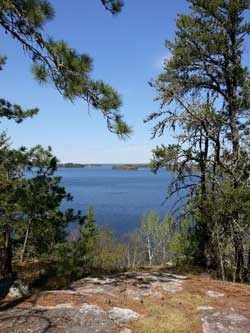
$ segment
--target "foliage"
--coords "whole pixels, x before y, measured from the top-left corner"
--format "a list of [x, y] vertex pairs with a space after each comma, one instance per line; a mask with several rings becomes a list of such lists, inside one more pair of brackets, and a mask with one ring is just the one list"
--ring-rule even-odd
[[[92, 264], [94, 251], [95, 242], [97, 231], [94, 218], [95, 213], [92, 207], [89, 207], [87, 210], [86, 215], [82, 215], [79, 211], [74, 217], [74, 229], [69, 233], [69, 237], [62, 242], [57, 244], [54, 248], [54, 251], [52, 255], [56, 263], [57, 268], [56, 269], [58, 275], [68, 280], [73, 280], [81, 277], [87, 273]], [[73, 220], [71, 217], [71, 222]]]
[[93, 217], [94, 211], [92, 207], [89, 207], [86, 214], [83, 219], [78, 225], [78, 231], [74, 230], [67, 242], [58, 244], [54, 252], [53, 257], [56, 262], [57, 268], [57, 273], [62, 277], [71, 280], [78, 279], [89, 273], [112, 273], [121, 271], [125, 266], [125, 246], [121, 243], [117, 241], [112, 231], [108, 228], [96, 227]]
[[113, 14], [115, 14], [119, 13], [122, 9], [123, 5], [123, 1], [121, 0], [101, 0], [102, 3], [105, 8]]
[[[190, 13], [178, 15], [176, 23], [176, 36], [174, 41], [166, 41], [166, 46], [171, 54], [171, 58], [165, 61], [163, 72], [151, 84], [157, 91], [158, 95], [156, 99], [160, 102], [160, 111], [150, 114], [146, 121], [157, 120], [156, 124], [153, 128], [153, 138], [157, 135], [162, 136], [168, 128], [173, 132], [176, 142], [171, 145], [162, 145], [153, 151], [152, 169], [156, 171], [162, 167], [171, 167], [177, 176], [169, 186], [169, 196], [180, 191], [187, 203], [181, 208], [180, 221], [186, 216], [192, 228], [181, 232], [177, 244], [181, 251], [185, 253], [182, 242], [190, 242], [197, 254], [195, 255], [190, 247], [189, 251], [198, 263], [204, 262], [220, 272], [221, 276], [225, 278], [225, 265], [234, 271], [233, 279], [242, 282], [245, 278], [244, 272], [247, 268], [248, 249], [243, 245], [249, 241], [249, 216], [248, 209], [241, 209], [249, 206], [249, 198], [242, 193], [249, 193], [249, 101], [249, 93], [250, 81], [249, 72], [242, 63], [245, 37], [250, 34], [250, 24], [246, 20], [246, 14], [250, 7], [249, 0], [214, 0], [210, 1], [200, 0], [188, 0], [190, 7]], [[232, 255], [221, 254], [222, 248], [220, 243], [223, 238], [223, 251], [230, 251]], [[189, 240], [190, 230], [194, 237]], [[199, 256], [203, 253], [203, 259]]]
[[101, 228], [101, 226], [98, 230], [96, 237], [94, 249], [93, 264], [93, 269], [97, 271], [113, 273], [121, 270], [125, 268], [125, 251], [126, 251], [125, 247], [122, 243], [117, 241], [112, 230], [106, 227]]
[[52, 155], [51, 148], [45, 150], [40, 145], [29, 150], [22, 148], [19, 150], [12, 150], [8, 149], [1, 165], [4, 172], [2, 175], [2, 186], [8, 186], [7, 190], [1, 192], [1, 213], [0, 217], [2, 225], [6, 224], [10, 225], [13, 232], [14, 252], [15, 256], [20, 255], [20, 260], [23, 261], [25, 257], [31, 258], [35, 258], [50, 254], [57, 243], [64, 242], [66, 235], [65, 228], [69, 223], [81, 218], [79, 214], [75, 215], [72, 210], [61, 211], [61, 205], [63, 200], [71, 200], [71, 197], [60, 184], [60, 177], [54, 175], [56, 168], [57, 159]]
[[[76, 215], [73, 210], [61, 211], [61, 205], [64, 200], [70, 200], [71, 197], [60, 184], [60, 177], [55, 176], [57, 160], [52, 154], [50, 146], [47, 150], [38, 145], [30, 150], [24, 147], [17, 149], [11, 149], [7, 135], [1, 131], [0, 138], [0, 223], [3, 237], [0, 241], [2, 247], [0, 255], [1, 263], [1, 275], [7, 275], [12, 273], [12, 256], [20, 257], [20, 260], [50, 256], [54, 251], [56, 246], [59, 252], [68, 252], [64, 259], [78, 260], [79, 255], [84, 257], [89, 252], [93, 251], [93, 242], [95, 230], [94, 212], [90, 207], [85, 218], [79, 211]], [[94, 65], [92, 60], [87, 54], [79, 54], [64, 41], [57, 41], [47, 35], [44, 29], [45, 23], [53, 19], [55, 14], [54, 9], [49, 1], [41, 0], [1, 0], [0, 5], [0, 26], [8, 36], [16, 41], [30, 58], [35, 79], [41, 83], [50, 83], [67, 99], [73, 102], [77, 99], [82, 99], [94, 108], [100, 110], [106, 120], [109, 130], [123, 138], [131, 134], [131, 129], [123, 119], [120, 109], [122, 104], [120, 96], [111, 86], [100, 80], [95, 80], [90, 76]], [[8, 101], [2, 98], [0, 102], [0, 117], [19, 122], [38, 113], [38, 108], [23, 110], [21, 106]], [[74, 221], [81, 226], [79, 230], [80, 239], [74, 244], [66, 242], [66, 226]], [[120, 12], [123, 4], [121, 0], [101, 0], [103, 6], [113, 14]], [[2, 70], [7, 60], [6, 56], [0, 56], [0, 70]], [[74, 256], [69, 257], [73, 252]]]
[[33, 116], [37, 114], [39, 110], [37, 108], [24, 111], [19, 105], [13, 104], [9, 102], [4, 99], [0, 99], [0, 118], [6, 118], [9, 120], [13, 119], [14, 120], [18, 123], [19, 123], [25, 119]]
[[197, 225], [193, 224], [187, 217], [180, 225], [178, 229], [176, 229], [170, 241], [170, 252], [172, 253], [173, 263], [180, 265], [186, 264], [191, 265], [203, 264], [202, 260], [203, 256], [200, 245], [201, 241], [200, 239], [200, 235], [197, 229]]
[[167, 215], [162, 220], [160, 217], [155, 211], [150, 211], [142, 216], [140, 227], [136, 230], [130, 233], [125, 237], [124, 242], [126, 245], [126, 256], [127, 266], [134, 268], [135, 267], [146, 265], [156, 265], [160, 264], [163, 265], [170, 261], [172, 261], [173, 257], [172, 252], [170, 246], [172, 239], [175, 233], [175, 222], [173, 218]]
[[[26, 0], [22, 1], [12, 0], [2, 0], [0, 4], [0, 26], [4, 29], [5, 33], [18, 42], [22, 46], [32, 62], [34, 76], [39, 82], [46, 83], [51, 83], [63, 96], [71, 101], [78, 99], [83, 99], [94, 108], [100, 110], [107, 122], [109, 130], [123, 137], [131, 134], [131, 129], [124, 121], [120, 111], [121, 104], [121, 99], [118, 93], [109, 85], [100, 80], [93, 80], [91, 77], [91, 72], [93, 68], [92, 60], [87, 54], [79, 54], [64, 41], [56, 41], [44, 33], [44, 26], [46, 22], [52, 20], [54, 16], [54, 9], [49, 1], [39, 0]], [[18, 106], [2, 99], [0, 106], [0, 115], [12, 119], [19, 121], [24, 117], [37, 113], [38, 109], [24, 111]], [[114, 14], [120, 11], [122, 6], [121, 1], [117, 0], [108, 1], [102, 0], [103, 5]], [[0, 57], [0, 70], [6, 59], [6, 58]]]
[[[207, 216], [203, 218], [208, 228], [210, 236], [207, 248], [210, 265], [219, 272], [219, 276], [225, 279], [237, 280], [237, 260], [243, 253], [242, 257], [240, 277], [242, 281], [249, 279], [249, 268], [250, 260], [249, 256], [250, 224], [250, 203], [249, 199], [250, 191], [249, 187], [245, 183], [235, 189], [228, 180], [220, 184], [220, 186], [216, 188], [216, 200], [213, 200], [213, 196], [209, 196], [207, 202]], [[239, 216], [235, 219], [235, 211], [239, 212]], [[235, 251], [235, 243], [238, 242], [237, 251]]]

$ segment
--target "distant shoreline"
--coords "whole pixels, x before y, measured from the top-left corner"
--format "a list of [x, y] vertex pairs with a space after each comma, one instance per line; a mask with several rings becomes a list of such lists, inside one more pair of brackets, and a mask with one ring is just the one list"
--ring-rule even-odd
[[113, 166], [112, 164], [112, 169], [117, 170], [138, 170], [140, 168], [148, 168], [149, 166], [149, 164], [114, 164]]
[[[112, 170], [120, 170], [135, 171], [142, 168], [150, 168], [150, 164], [148, 163], [128, 163], [124, 164], [118, 163], [111, 164], [113, 163], [105, 163], [101, 164], [97, 163], [85, 163], [87, 164], [79, 163], [74, 163], [68, 162], [70, 163], [61, 163], [57, 164], [58, 168], [97, 168], [106, 166], [111, 167]], [[190, 166], [186, 165], [185, 170], [188, 171], [193, 170], [197, 170], [198, 166], [194, 165]], [[162, 167], [163, 169], [165, 168], [173, 171], [173, 170], [170, 164], [169, 166]]]
[[149, 166], [149, 164], [143, 163], [134, 164], [130, 163], [126, 164], [103, 164], [94, 164], [96, 163], [90, 164], [72, 163], [59, 163], [58, 166], [60, 168], [83, 168], [87, 167], [88, 168], [92, 168], [106, 166], [110, 166], [115, 170], [136, 170], [140, 168], [148, 168]]

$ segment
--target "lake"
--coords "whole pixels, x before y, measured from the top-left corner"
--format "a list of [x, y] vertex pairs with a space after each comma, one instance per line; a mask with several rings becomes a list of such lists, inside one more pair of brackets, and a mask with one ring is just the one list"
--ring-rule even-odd
[[110, 225], [118, 235], [132, 230], [138, 226], [142, 215], [151, 210], [156, 210], [161, 217], [167, 214], [177, 197], [173, 197], [163, 204], [167, 191], [168, 186], [172, 179], [173, 175], [170, 171], [161, 170], [156, 174], [152, 173], [148, 168], [143, 168], [136, 170], [112, 170], [112, 166], [100, 166], [102, 167], [68, 168], [59, 168], [57, 174], [62, 177], [62, 184], [74, 197], [73, 201], [63, 205], [64, 208], [71, 207], [75, 209], [84, 211], [91, 204], [96, 212], [96, 221], [98, 225]]

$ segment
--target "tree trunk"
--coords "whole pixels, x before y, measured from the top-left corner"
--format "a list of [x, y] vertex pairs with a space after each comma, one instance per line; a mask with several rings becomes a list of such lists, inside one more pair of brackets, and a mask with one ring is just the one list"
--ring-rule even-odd
[[[233, 87], [230, 92], [229, 99], [229, 105], [230, 125], [232, 141], [232, 168], [234, 180], [233, 178], [233, 185], [236, 189], [239, 185], [237, 178], [237, 172], [236, 168], [238, 163], [239, 157], [240, 147], [239, 134], [239, 130], [237, 122], [238, 118], [238, 109], [236, 103], [237, 99], [236, 94], [236, 88]], [[243, 282], [243, 275], [242, 277], [244, 262], [244, 251], [243, 247], [242, 238], [236, 227], [232, 226], [233, 231], [234, 253], [234, 257], [235, 257], [234, 261], [235, 266], [234, 281]], [[239, 213], [236, 209], [233, 219], [238, 220]]]
[[32, 219], [29, 219], [28, 226], [26, 231], [25, 238], [23, 245], [22, 251], [21, 253], [20, 262], [21, 264], [24, 260], [24, 257], [26, 252], [27, 244], [30, 232], [31, 225], [32, 221]]
[[148, 236], [147, 238], [147, 242], [148, 252], [149, 264], [151, 267], [152, 263], [152, 256], [151, 249], [150, 240]]
[[248, 253], [248, 257], [247, 266], [247, 270], [249, 273], [250, 275], [250, 247], [249, 245]]
[[[222, 280], [225, 280], [225, 273], [223, 257], [223, 248], [222, 250], [223, 245], [222, 241], [220, 237], [219, 231], [219, 227], [217, 223], [216, 227], [217, 241], [216, 241], [218, 249], [219, 260], [220, 262], [221, 276]], [[221, 246], [222, 244], [222, 248]]]
[[207, 167], [208, 156], [209, 144], [209, 139], [208, 134], [206, 128], [204, 128], [204, 134], [201, 128], [200, 133], [200, 157], [199, 164], [201, 179], [200, 177], [201, 195], [202, 200], [199, 207], [201, 216], [201, 222], [199, 226], [200, 230], [199, 231], [202, 241], [200, 245], [201, 247], [202, 256], [200, 259], [200, 264], [204, 265], [204, 266], [208, 267], [208, 262], [206, 252], [206, 248], [210, 241], [210, 237], [207, 218], [208, 214], [207, 209]]
[[[235, 167], [238, 161], [239, 157], [239, 151], [240, 147], [239, 140], [239, 134], [237, 121], [238, 115], [237, 108], [235, 105], [236, 96], [233, 96], [232, 99], [233, 99], [230, 104], [229, 106], [230, 116], [230, 126], [232, 138], [232, 142], [233, 160], [233, 166]], [[234, 95], [235, 95], [235, 93], [231, 93]]]
[[223, 282], [225, 279], [225, 275], [224, 266], [223, 257], [221, 253], [221, 250], [219, 255], [220, 257], [220, 263], [221, 271], [221, 275]]
[[238, 240], [235, 246], [235, 268], [236, 266], [235, 273], [235, 281], [239, 282], [243, 282], [243, 274], [244, 258], [244, 254], [243, 249], [242, 240]]
[[11, 233], [11, 229], [9, 224], [6, 224], [4, 227], [3, 237], [4, 239], [4, 243], [2, 256], [1, 269], [1, 275], [4, 277], [10, 275], [8, 274], [12, 274], [12, 250]]
[[135, 268], [137, 266], [136, 261], [137, 251], [137, 247], [135, 247], [133, 257], [133, 261], [132, 268]]
[[163, 248], [163, 256], [161, 264], [164, 265], [166, 262], [166, 248], [164, 243]]
[[126, 254], [127, 260], [127, 267], [130, 267], [131, 263], [130, 265], [130, 248], [128, 244], [127, 249], [127, 256]]
[[[230, 122], [231, 137], [232, 143], [233, 167], [235, 168], [237, 164], [239, 157], [240, 145], [239, 136], [238, 119], [238, 115], [239, 111], [237, 103], [238, 74], [237, 67], [241, 60], [237, 48], [238, 48], [237, 43], [237, 34], [236, 30], [237, 22], [237, 18], [235, 14], [231, 14], [230, 18], [233, 29], [231, 29], [230, 38], [231, 45], [230, 46], [231, 56], [229, 55], [230, 62], [228, 63], [229, 67], [229, 77], [226, 78], [226, 82], [228, 94], [228, 103]], [[234, 180], [236, 188], [237, 186], [236, 181]]]
[[234, 249], [235, 265], [234, 282], [243, 282], [243, 276], [244, 258], [244, 251], [243, 246], [242, 239], [239, 234], [234, 234]]

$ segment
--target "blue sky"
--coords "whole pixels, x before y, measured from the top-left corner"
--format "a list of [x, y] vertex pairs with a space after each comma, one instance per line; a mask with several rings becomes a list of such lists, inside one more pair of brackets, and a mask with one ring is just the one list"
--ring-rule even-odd
[[25, 55], [20, 45], [11, 39], [0, 29], [1, 46], [0, 54], [8, 57], [7, 63], [0, 75], [1, 96], [26, 108], [39, 107], [41, 112], [37, 116], [18, 125], [12, 122], [3, 122], [0, 127], [7, 130], [14, 147], [24, 145], [30, 147], [39, 144], [46, 146], [51, 145], [54, 152], [62, 162], [103, 163], [131, 163], [148, 162], [151, 155], [150, 151], [157, 144], [171, 142], [170, 134], [166, 133], [165, 137], [155, 140], [150, 140], [151, 128], [152, 124], [144, 125], [143, 120], [150, 112], [158, 110], [158, 106], [153, 100], [156, 92], [148, 86], [148, 81], [160, 73], [164, 57], [168, 57], [168, 53], [164, 46], [165, 39], [174, 37], [176, 14], [187, 10], [187, 3], [183, 0], [126, 0], [124, 10], [119, 16], [113, 17], [103, 9], [99, 0], [51, 0], [56, 12], [56, 18], [46, 25], [46, 31], [56, 39], [64, 39], [80, 53], [88, 53], [94, 60], [94, 68], [93, 77], [109, 83], [121, 93], [123, 101], [122, 111], [128, 123], [134, 127], [134, 133], [131, 139], [124, 142], [118, 139], [115, 135], [108, 132], [103, 118], [97, 111], [88, 109], [87, 105], [82, 100], [74, 104], [67, 101], [55, 90], [49, 86], [41, 86], [33, 80], [30, 67], [30, 61]]

